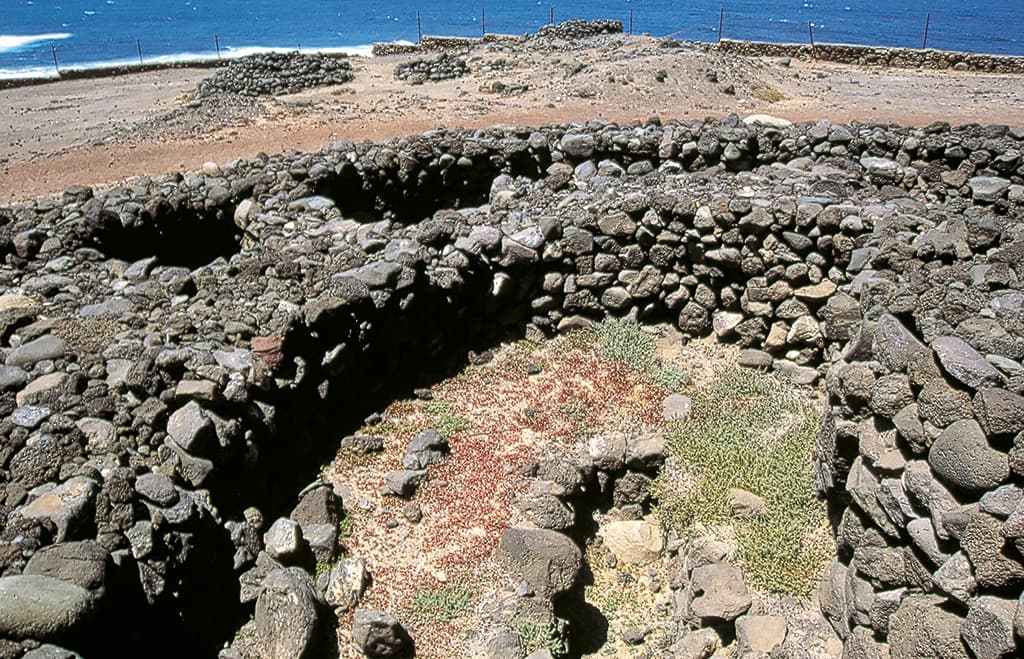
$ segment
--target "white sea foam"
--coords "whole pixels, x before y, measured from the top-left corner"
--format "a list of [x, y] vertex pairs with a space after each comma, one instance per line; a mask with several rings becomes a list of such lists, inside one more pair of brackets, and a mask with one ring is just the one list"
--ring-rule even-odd
[[0, 68], [0, 80], [19, 79], [45, 79], [52, 78], [56, 79], [57, 76], [53, 67], [34, 67], [22, 69], [12, 69]]
[[[142, 65], [171, 65], [180, 63], [212, 61], [218, 59], [215, 52], [194, 52], [160, 56], [143, 57]], [[61, 71], [78, 71], [111, 68], [132, 68], [140, 65], [138, 58], [125, 58], [92, 62], [85, 64], [60, 65]], [[0, 79], [55, 78], [55, 70], [51, 67], [32, 67], [21, 69], [8, 69], [0, 68]], [[221, 58], [226, 59], [234, 59], [260, 53], [275, 52], [295, 52], [295, 48], [253, 46], [237, 48], [225, 47], [221, 49]], [[310, 54], [317, 53], [372, 57], [372, 46], [368, 45], [362, 46], [319, 48], [302, 48], [299, 52]]]
[[0, 35], [0, 53], [15, 51], [36, 43], [43, 41], [55, 41], [67, 39], [74, 35], [67, 33], [46, 33], [48, 34], [28, 35]]

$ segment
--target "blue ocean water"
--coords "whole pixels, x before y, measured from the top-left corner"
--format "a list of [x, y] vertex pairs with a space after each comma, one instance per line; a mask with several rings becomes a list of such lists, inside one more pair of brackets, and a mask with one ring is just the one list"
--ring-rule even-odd
[[376, 0], [357, 2], [350, 0], [0, 0], [0, 77], [53, 73], [53, 47], [61, 68], [101, 66], [139, 61], [139, 47], [144, 61], [215, 57], [218, 42], [223, 56], [243, 54], [261, 48], [366, 50], [374, 41], [417, 40], [417, 13], [423, 34], [476, 36], [482, 32], [519, 33], [536, 30], [554, 15], [556, 22], [573, 18], [620, 18], [628, 29], [631, 14], [633, 32], [703, 41], [716, 40], [721, 9], [724, 37], [781, 42], [807, 42], [809, 23], [813, 23], [814, 41], [914, 47], [922, 46], [926, 17], [930, 14], [928, 46], [941, 49], [1024, 55], [1024, 0], [981, 1], [969, 0], [641, 0]]

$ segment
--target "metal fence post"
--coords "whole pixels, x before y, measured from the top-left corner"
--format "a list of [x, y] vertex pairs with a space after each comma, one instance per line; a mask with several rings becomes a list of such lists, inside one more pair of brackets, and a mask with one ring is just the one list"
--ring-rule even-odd
[[486, 19], [485, 8], [482, 8], [481, 13], [481, 24], [482, 36], [486, 36]]
[[629, 15], [629, 35], [633, 35], [633, 18], [634, 10], [630, 8]]
[[422, 29], [421, 16], [418, 10], [416, 14], [417, 22], [418, 43], [422, 43]]
[[59, 67], [58, 62], [55, 45], [51, 43], [51, 51], [55, 70], [58, 76], [60, 75]]
[[143, 57], [141, 45], [141, 40], [137, 39], [136, 41], [137, 49], [139, 60], [140, 66], [143, 62]]
[[718, 41], [720, 42], [722, 39], [722, 34], [724, 18], [724, 8], [720, 8], [720, 13], [718, 31]]
[[221, 52], [219, 42], [219, 36], [215, 34], [215, 45], [218, 59], [222, 58], [221, 57]]
[[814, 57], [814, 47], [815, 49], [813, 30], [813, 22], [808, 22], [809, 41], [810, 41], [811, 52], [812, 60]]
[[927, 45], [930, 23], [930, 13], [928, 13], [926, 17], [926, 21], [923, 40], [922, 49], [926, 49]]

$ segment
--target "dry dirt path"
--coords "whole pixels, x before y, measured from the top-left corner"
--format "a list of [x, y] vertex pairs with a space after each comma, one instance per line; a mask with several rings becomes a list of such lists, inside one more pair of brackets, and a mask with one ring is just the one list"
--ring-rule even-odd
[[[748, 58], [665, 47], [651, 38], [618, 36], [598, 39], [571, 52], [542, 52], [493, 44], [478, 46], [466, 55], [473, 72], [462, 79], [417, 85], [393, 79], [394, 65], [412, 57], [353, 58], [354, 83], [268, 100], [258, 110], [215, 113], [182, 110], [170, 125], [160, 126], [167, 111], [185, 106], [196, 83], [213, 71], [192, 69], [161, 71], [85, 81], [64, 81], [0, 92], [0, 203], [54, 194], [73, 184], [109, 184], [134, 176], [196, 170], [206, 161], [222, 162], [277, 151], [320, 149], [336, 138], [382, 140], [439, 127], [482, 127], [500, 124], [527, 126], [602, 118], [621, 123], [659, 115], [662, 119], [766, 113], [797, 121], [827, 119], [837, 122], [878, 119], [913, 126], [935, 122], [1024, 125], [1024, 77], [996, 74], [877, 69], [793, 60], [787, 67], [770, 58]], [[508, 87], [525, 86], [526, 90], [509, 96], [493, 92], [496, 81]], [[485, 72], [485, 65], [502, 59], [506, 67]]]

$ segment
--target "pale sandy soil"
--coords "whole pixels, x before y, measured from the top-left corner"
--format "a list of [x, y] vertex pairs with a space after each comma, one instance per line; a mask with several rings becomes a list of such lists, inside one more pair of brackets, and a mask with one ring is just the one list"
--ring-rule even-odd
[[[98, 80], [64, 81], [0, 92], [0, 204], [57, 193], [75, 183], [107, 184], [135, 176], [199, 169], [205, 161], [223, 162], [264, 152], [320, 149], [336, 138], [377, 140], [421, 132], [436, 127], [481, 127], [499, 124], [527, 126], [602, 118], [625, 123], [657, 115], [664, 119], [766, 113], [796, 121], [826, 119], [837, 122], [879, 119], [913, 126], [935, 122], [1024, 125], [1024, 76], [866, 68], [795, 60], [786, 68], [771, 58], [747, 58], [663, 47], [651, 38], [622, 36], [594, 40], [585, 49], [545, 53], [496, 45], [479, 46], [465, 54], [473, 72], [462, 79], [416, 85], [393, 78], [394, 65], [413, 56], [352, 59], [356, 78], [352, 83], [263, 101], [247, 111], [222, 112], [219, 116], [184, 109], [197, 82], [215, 71], [189, 69], [136, 74]], [[489, 91], [494, 82], [529, 87], [523, 94], [505, 95]], [[506, 69], [486, 72], [483, 65], [503, 57], [512, 64]], [[175, 120], [162, 127], [164, 115], [179, 107]], [[706, 74], [711, 69], [718, 75], [715, 83]], [[664, 82], [655, 80], [658, 71], [665, 71]], [[722, 90], [731, 83], [734, 95]]]

